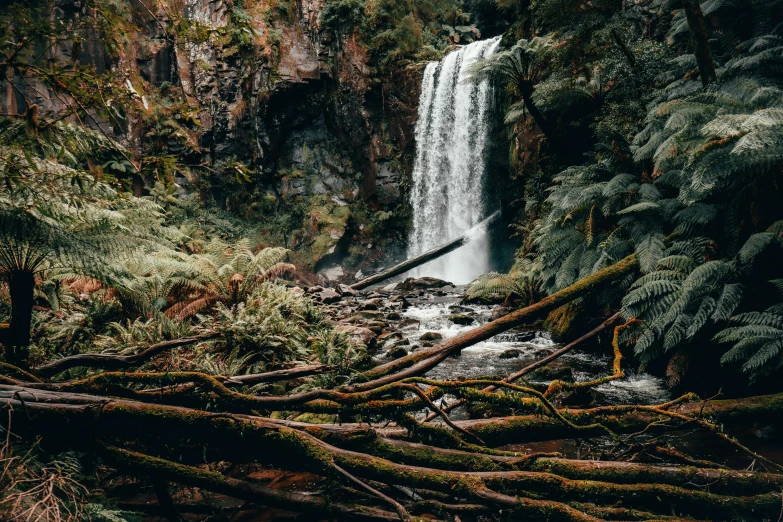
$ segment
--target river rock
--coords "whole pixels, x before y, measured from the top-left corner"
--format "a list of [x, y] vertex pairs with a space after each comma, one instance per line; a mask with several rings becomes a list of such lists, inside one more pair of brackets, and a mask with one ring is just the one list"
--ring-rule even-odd
[[326, 304], [333, 303], [341, 300], [341, 296], [335, 290], [331, 289], [323, 289], [318, 295], [321, 301]]
[[404, 357], [408, 355], [408, 351], [404, 348], [400, 346], [395, 346], [386, 353], [386, 358], [393, 359], [398, 359]]
[[335, 329], [346, 333], [355, 341], [365, 345], [369, 348], [373, 346], [378, 336], [371, 330], [367, 328], [347, 325], [337, 325]]
[[410, 307], [410, 304], [404, 296], [397, 295], [390, 297], [390, 303], [393, 303], [398, 306], [403, 310], [405, 310]]
[[341, 279], [345, 274], [343, 268], [339, 265], [323, 270], [317, 275], [320, 275], [328, 281], [335, 281]]
[[384, 332], [379, 336], [378, 340], [383, 342], [387, 340], [388, 339], [394, 338], [398, 339], [402, 338], [402, 334], [396, 330], [393, 330]]
[[554, 380], [573, 381], [573, 369], [566, 367], [543, 367], [533, 372], [531, 376], [538, 380], [544, 380], [549, 381]]
[[469, 325], [475, 322], [474, 318], [467, 315], [463, 314], [456, 313], [449, 316], [449, 321], [455, 324], [462, 325]]
[[344, 297], [358, 297], [361, 293], [349, 286], [344, 284], [339, 284], [336, 289], [338, 293], [339, 293]]
[[440, 340], [443, 338], [442, 334], [441, 334], [437, 332], [425, 332], [420, 338], [421, 341], [433, 341]]
[[391, 292], [397, 289], [398, 285], [398, 283], [393, 283], [383, 287], [382, 290], [386, 292]]
[[361, 310], [356, 312], [356, 316], [361, 317], [367, 319], [374, 320], [383, 319], [384, 313], [376, 310]]
[[365, 310], [378, 310], [383, 307], [385, 301], [381, 298], [375, 298], [362, 302], [358, 308]]
[[392, 321], [402, 320], [401, 319], [402, 317], [400, 313], [396, 312], [391, 312], [386, 315], [386, 319]]
[[531, 341], [536, 338], [537, 332], [535, 331], [527, 331], [523, 332], [519, 332], [515, 334], [515, 342], [527, 342]]
[[508, 359], [521, 357], [522, 353], [520, 350], [516, 349], [507, 349], [499, 355], [500, 360], [501, 359]]
[[494, 321], [495, 320], [505, 316], [512, 312], [513, 310], [512, 308], [504, 306], [496, 306], [492, 311], [490, 316], [490, 320]]
[[437, 288], [441, 288], [447, 286], [454, 286], [453, 283], [439, 279], [430, 277], [423, 277], [418, 279], [412, 278], [408, 278], [397, 286], [397, 289], [406, 291]]

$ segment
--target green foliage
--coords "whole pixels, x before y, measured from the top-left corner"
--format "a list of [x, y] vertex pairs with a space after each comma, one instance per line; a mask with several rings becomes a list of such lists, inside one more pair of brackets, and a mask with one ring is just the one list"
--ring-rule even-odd
[[[783, 366], [783, 300], [763, 311], [749, 312], [732, 317], [730, 326], [717, 334], [715, 340], [722, 343], [732, 343], [733, 347], [722, 356], [721, 361], [725, 364], [732, 364], [741, 363], [742, 372], [750, 373], [753, 379], [766, 375]], [[783, 298], [783, 278], [770, 281]]]
[[333, 33], [339, 37], [343, 34], [360, 25], [364, 17], [365, 6], [363, 0], [337, 0], [326, 3], [319, 16], [319, 24], [321, 31]]
[[470, 79], [475, 82], [486, 80], [494, 81], [506, 86], [511, 89], [514, 95], [525, 97], [525, 102], [521, 102], [511, 105], [505, 117], [506, 123], [517, 123], [525, 114], [526, 103], [533, 90], [533, 85], [539, 83], [548, 69], [553, 55], [552, 48], [552, 42], [550, 38], [537, 37], [530, 40], [521, 39], [509, 49], [497, 52], [483, 60], [479, 60], [472, 68]]
[[[568, 135], [592, 120], [592, 150], [587, 163], [572, 165], [553, 177], [547, 200], [529, 199], [527, 209], [545, 209], [532, 231], [522, 255], [533, 258], [542, 291], [554, 293], [635, 251], [642, 273], [595, 297], [600, 304], [615, 305], [625, 291], [621, 309], [634, 326], [626, 332], [641, 361], [647, 363], [677, 348], [682, 355], [713, 336], [728, 343], [733, 337], [718, 333], [738, 310], [743, 326], [756, 327], [758, 308], [748, 291], [762, 277], [781, 278], [780, 268], [768, 260], [778, 252], [775, 228], [766, 229], [782, 218], [779, 202], [781, 185], [783, 102], [780, 81], [783, 70], [783, 42], [774, 30], [768, 2], [706, 2], [705, 12], [720, 15], [720, 31], [714, 43], [719, 81], [706, 88], [694, 77], [695, 57], [682, 52], [679, 36], [688, 30], [681, 13], [675, 16], [668, 50], [648, 38], [636, 36], [626, 22], [639, 20], [635, 7], [619, 13], [616, 2], [592, 3], [596, 17], [585, 16], [582, 5], [543, 0], [530, 4], [539, 31], [550, 35], [539, 46], [525, 40], [476, 66], [476, 78], [486, 77], [495, 69], [513, 87], [506, 122], [519, 128], [531, 114], [550, 138], [543, 126], [557, 118], [559, 135]], [[756, 375], [776, 367], [779, 358], [776, 346], [759, 332], [759, 337], [742, 345], [723, 361], [744, 361], [743, 369]], [[514, 277], [489, 274], [479, 279], [472, 290], [478, 295], [509, 290]], [[520, 86], [530, 89], [532, 99], [519, 101], [525, 94]], [[554, 154], [566, 153], [558, 143]], [[531, 107], [542, 112], [537, 118]]]
[[536, 262], [526, 258], [519, 258], [507, 275], [495, 272], [482, 275], [473, 281], [467, 291], [466, 296], [467, 300], [477, 300], [504, 301], [515, 297], [520, 298], [524, 302], [532, 302], [538, 294], [538, 283], [540, 275], [540, 267]]
[[214, 237], [199, 253], [188, 254], [168, 249], [147, 253], [143, 252], [128, 259], [124, 266], [128, 275], [115, 282], [114, 287], [125, 308], [147, 315], [165, 311], [166, 315], [183, 319], [189, 317], [218, 303], [233, 305], [243, 301], [264, 281], [275, 279], [288, 271], [294, 270], [295, 266], [282, 262], [288, 257], [288, 250], [280, 248], [265, 248], [254, 254], [247, 239], [242, 239], [231, 245]]
[[[325, 364], [333, 365], [345, 372], [364, 357], [364, 348], [355, 344], [348, 336], [335, 330], [319, 307], [307, 297], [297, 295], [282, 285], [263, 282], [246, 301], [230, 308], [220, 304], [214, 316], [200, 316], [202, 327], [222, 333], [220, 339], [215, 342], [215, 352], [224, 367], [233, 364], [233, 372], [242, 367], [248, 373], [261, 371], [269, 365], [295, 361], [309, 361], [316, 359]], [[214, 371], [216, 365], [214, 357], [193, 361], [197, 368]]]
[[[67, 166], [54, 160], [33, 157], [28, 150], [17, 147], [1, 147], [0, 152], [0, 275], [8, 275], [14, 271], [37, 272], [57, 266], [79, 267], [96, 275], [108, 276], [114, 271], [111, 262], [121, 253], [137, 248], [142, 244], [165, 243], [166, 234], [158, 225], [161, 217], [160, 208], [146, 200], [134, 198], [119, 193], [105, 182], [97, 181], [85, 172]], [[73, 133], [94, 134], [92, 131], [81, 130]]]
[[321, 31], [335, 35], [335, 45], [340, 46], [343, 37], [351, 33], [357, 33], [367, 45], [371, 56], [371, 62], [380, 74], [392, 74], [400, 64], [412, 59], [437, 59], [450, 42], [448, 32], [443, 30], [447, 25], [465, 25], [469, 23], [459, 4], [451, 0], [411, 0], [404, 2], [389, 0], [332, 0], [327, 2], [319, 17]]

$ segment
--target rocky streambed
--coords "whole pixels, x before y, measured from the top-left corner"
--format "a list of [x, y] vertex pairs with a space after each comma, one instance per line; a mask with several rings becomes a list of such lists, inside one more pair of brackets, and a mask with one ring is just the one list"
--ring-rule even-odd
[[[340, 328], [368, 346], [376, 362], [381, 363], [430, 347], [496, 318], [503, 311], [497, 307], [464, 303], [465, 288], [432, 278], [419, 278], [358, 292], [345, 285], [339, 285], [333, 289], [318, 287], [309, 288], [305, 292], [325, 304], [334, 321]], [[560, 346], [550, 338], [548, 332], [533, 328], [517, 328], [467, 348], [457, 357], [450, 357], [428, 372], [426, 376], [436, 379], [502, 378], [556, 351]], [[565, 399], [564, 405], [581, 406], [616, 404], [652, 404], [670, 400], [670, 394], [662, 379], [643, 373], [629, 373], [626, 378], [601, 385], [585, 394], [575, 394]], [[528, 376], [528, 384], [544, 389], [553, 379], [587, 381], [611, 372], [611, 354], [588, 344], [584, 350], [576, 349]], [[468, 412], [455, 410], [451, 417], [458, 418], [467, 416]]]

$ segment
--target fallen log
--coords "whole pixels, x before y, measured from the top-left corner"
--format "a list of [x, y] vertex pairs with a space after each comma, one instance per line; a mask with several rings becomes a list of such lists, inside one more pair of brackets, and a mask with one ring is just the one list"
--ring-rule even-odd
[[[602, 436], [601, 431], [596, 429], [581, 433], [565, 427], [555, 419], [538, 415], [518, 416], [453, 422], [462, 428], [474, 433], [490, 446], [498, 446], [514, 443], [534, 442], [579, 437]], [[779, 394], [744, 398], [685, 403], [671, 410], [684, 415], [699, 416], [712, 419], [717, 423], [743, 427], [753, 423], [759, 423], [783, 428], [783, 393]], [[671, 418], [634, 406], [604, 406], [590, 409], [568, 409], [567, 416], [573, 422], [579, 424], [600, 424], [619, 434], [635, 433], [654, 423], [661, 423], [659, 430], [679, 430], [681, 426], [665, 424]], [[381, 432], [384, 436], [404, 436], [404, 430], [397, 430], [396, 435], [393, 431]]]
[[[537, 414], [487, 418], [485, 419], [453, 420], [456, 425], [479, 436], [489, 447], [581, 437], [604, 436], [604, 432], [599, 429], [585, 433], [565, 427], [558, 419]], [[687, 402], [671, 409], [679, 414], [709, 418], [718, 423], [734, 427], [744, 427], [755, 424], [783, 428], [783, 393], [770, 395], [733, 399]], [[619, 434], [636, 433], [652, 423], [666, 421], [668, 417], [645, 411], [643, 406], [603, 406], [589, 409], [564, 409], [558, 410], [574, 423], [583, 425], [601, 423]], [[397, 440], [406, 440], [409, 436], [408, 430], [400, 426], [384, 426], [372, 427], [365, 423], [318, 424], [314, 425], [292, 421], [272, 420], [274, 422], [297, 428], [329, 432], [323, 437], [332, 436], [346, 438], [365, 435], [371, 430], [380, 437]], [[659, 426], [661, 430], [675, 431], [681, 429], [677, 424]], [[11, 387], [0, 385], [0, 398], [4, 397], [2, 389]]]
[[688, 488], [704, 488], [714, 493], [734, 495], [753, 495], [761, 491], [783, 491], [783, 475], [773, 473], [741, 471], [711, 468], [698, 468], [691, 466], [666, 466], [625, 462], [565, 459], [544, 457], [526, 463], [525, 469], [546, 472], [574, 479], [603, 481], [617, 483], [659, 483]]
[[369, 390], [409, 377], [421, 375], [450, 356], [464, 349], [522, 324], [535, 317], [540, 316], [587, 294], [595, 289], [614, 282], [636, 270], [638, 265], [637, 256], [631, 255], [615, 264], [605, 268], [538, 302], [464, 333], [448, 339], [431, 349], [418, 351], [391, 362], [380, 365], [363, 373], [361, 377], [372, 380], [366, 382], [342, 388], [341, 391], [352, 392]]
[[404, 273], [410, 270], [449, 253], [463, 246], [471, 241], [476, 230], [480, 227], [488, 226], [498, 219], [500, 215], [498, 211], [478, 225], [459, 237], [447, 243], [396, 265], [378, 274], [363, 279], [351, 285], [351, 289], [360, 290], [379, 283], [397, 275]]
[[98, 444], [99, 453], [107, 463], [123, 471], [153, 476], [183, 485], [196, 487], [246, 501], [258, 503], [268, 507], [281, 508], [295, 512], [339, 516], [351, 520], [392, 521], [400, 521], [397, 514], [366, 506], [335, 503], [330, 498], [279, 490], [224, 476], [218, 473], [107, 445]]
[[22, 387], [0, 386], [0, 391], [11, 414], [15, 426], [45, 436], [54, 436], [61, 442], [64, 423], [73, 426], [68, 436], [89, 445], [92, 440], [114, 445], [117, 441], [132, 440], [141, 446], [188, 464], [187, 447], [193, 447], [189, 462], [227, 460], [233, 462], [260, 461], [294, 470], [306, 469], [321, 474], [329, 474], [335, 465], [362, 479], [438, 491], [484, 504], [514, 509], [524, 515], [559, 520], [595, 521], [599, 519], [569, 505], [572, 501], [589, 504], [596, 513], [622, 500], [623, 507], [661, 514], [670, 512], [717, 518], [729, 512], [744, 516], [770, 517], [780, 509], [780, 494], [771, 492], [745, 496], [722, 495], [649, 482], [626, 484], [568, 478], [543, 471], [513, 471], [459, 472], [399, 464], [385, 459], [332, 446], [301, 430], [288, 427], [260, 417], [214, 413], [181, 408], [94, 397], [93, 404], [55, 404], [58, 392], [44, 391], [47, 402], [41, 402], [36, 389], [28, 392]]
[[35, 374], [44, 377], [50, 377], [72, 368], [79, 367], [96, 368], [110, 370], [130, 368], [148, 361], [166, 351], [217, 338], [221, 334], [214, 332], [201, 335], [165, 341], [155, 344], [134, 355], [94, 354], [78, 354], [58, 359], [52, 362], [32, 369]]

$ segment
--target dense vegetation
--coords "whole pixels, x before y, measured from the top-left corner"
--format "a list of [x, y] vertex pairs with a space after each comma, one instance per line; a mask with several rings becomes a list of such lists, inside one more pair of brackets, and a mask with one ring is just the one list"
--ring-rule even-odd
[[[662, 357], [669, 361], [669, 379], [678, 383], [691, 358], [703, 362], [718, 355], [724, 364], [738, 367], [753, 380], [781, 369], [783, 347], [773, 339], [779, 332], [779, 288], [783, 219], [778, 201], [781, 195], [780, 154], [775, 150], [781, 122], [779, 3], [778, 2], [706, 2], [703, 15], [710, 21], [713, 79], [703, 70], [691, 50], [699, 34], [690, 35], [684, 11], [676, 11], [668, 24], [665, 16], [651, 25], [650, 16], [659, 16], [669, 5], [665, 2], [650, 2], [620, 10], [613, 2], [594, 2], [588, 14], [560, 10], [558, 2], [535, 2], [529, 16], [546, 36], [520, 41], [480, 66], [477, 76], [495, 75], [508, 86], [509, 108], [505, 118], [513, 133], [522, 132], [529, 114], [546, 137], [537, 172], [522, 166], [519, 175], [526, 184], [521, 223], [529, 233], [512, 274], [484, 276], [472, 291], [476, 295], [513, 293], [528, 298], [528, 280], [543, 294], [552, 293], [634, 252], [638, 257], [641, 274], [580, 305], [583, 310], [622, 304], [624, 317], [635, 322], [625, 335], [644, 365]], [[563, 312], [572, 322], [580, 303]]]
[[[780, 514], [781, 465], [735, 439], [726, 426], [780, 427], [781, 395], [720, 401], [687, 393], [693, 382], [737, 396], [780, 390], [783, 350], [783, 2], [776, 0], [594, 0], [580, 3], [557, 0], [329, 0], [309, 15], [302, 2], [237, 0], [189, 7], [173, 0], [3, 2], [0, 13], [0, 69], [6, 90], [0, 122], [0, 422], [0, 519], [19, 521], [229, 520], [247, 505], [203, 513], [212, 493], [314, 519], [411, 520], [413, 515], [446, 520], [772, 519]], [[506, 241], [521, 242], [510, 272], [482, 275], [468, 290], [468, 299], [503, 303], [492, 321], [442, 342], [434, 336], [415, 351], [397, 330], [406, 294], [361, 294], [347, 285], [325, 290], [314, 271], [336, 251], [366, 269], [374, 259], [369, 246], [397, 241], [406, 228], [405, 180], [394, 204], [381, 203], [369, 186], [378, 169], [356, 151], [364, 139], [387, 167], [410, 164], [408, 91], [426, 61], [440, 58], [457, 44], [503, 34], [498, 52], [477, 64], [469, 81], [491, 81], [502, 107], [509, 172], [495, 174], [516, 231]], [[579, 343], [600, 336], [613, 355], [611, 367], [593, 380], [515, 384], [549, 360], [502, 378], [436, 381], [423, 374], [466, 347], [519, 326], [542, 324], [558, 338]], [[566, 402], [640, 368], [662, 375], [683, 396], [665, 404], [569, 409]], [[320, 46], [313, 78], [290, 83], [279, 76], [302, 30]], [[317, 152], [301, 146], [303, 171], [280, 160], [287, 138], [321, 117], [330, 136]], [[717, 440], [748, 472], [732, 471], [737, 462], [694, 458], [676, 444], [690, 430]], [[576, 438], [603, 467], [518, 445]], [[176, 73], [163, 80], [143, 76], [137, 64], [157, 46], [171, 48]], [[332, 192], [289, 191], [296, 180], [338, 179], [333, 170], [358, 178]], [[465, 402], [492, 419], [454, 423], [447, 414]], [[258, 484], [263, 474], [300, 483], [295, 491]], [[340, 126], [364, 113], [379, 133]], [[371, 356], [384, 344], [391, 360], [382, 364]], [[339, 167], [314, 165], [331, 153]], [[126, 502], [148, 494], [155, 506]], [[310, 97], [328, 108], [314, 117]], [[155, 36], [139, 45], [144, 30]]]

